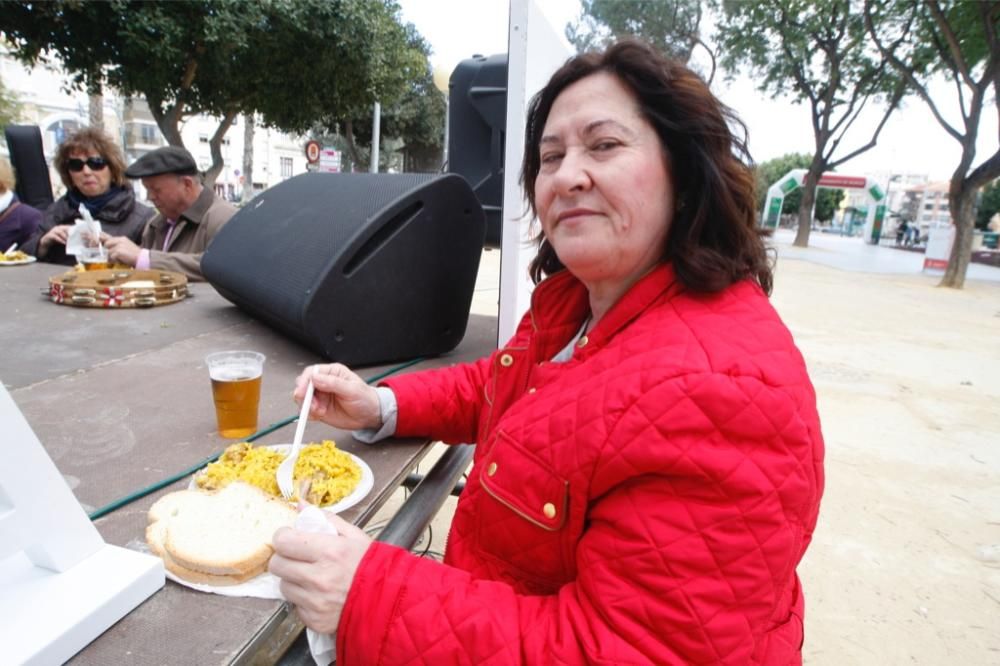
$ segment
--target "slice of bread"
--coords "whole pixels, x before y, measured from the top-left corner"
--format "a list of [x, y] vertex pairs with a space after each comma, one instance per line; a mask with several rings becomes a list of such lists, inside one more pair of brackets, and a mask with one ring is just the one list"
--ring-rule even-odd
[[211, 584], [234, 584], [264, 572], [272, 554], [271, 537], [278, 528], [294, 524], [297, 514], [293, 506], [282, 500], [272, 497], [255, 487], [239, 482], [233, 482], [217, 492], [186, 490], [168, 494], [158, 500], [149, 511], [150, 524], [146, 531], [146, 537], [151, 549], [163, 559], [166, 567], [179, 576], [193, 582], [207, 582]]

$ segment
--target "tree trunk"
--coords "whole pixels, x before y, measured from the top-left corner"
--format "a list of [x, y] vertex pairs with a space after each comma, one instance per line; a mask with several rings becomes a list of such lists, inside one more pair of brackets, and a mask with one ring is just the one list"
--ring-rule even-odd
[[798, 215], [798, 225], [795, 239], [793, 245], [797, 247], [807, 247], [811, 230], [813, 211], [816, 195], [816, 185], [822, 172], [821, 168], [817, 171], [814, 160], [813, 166], [807, 172], [802, 185], [802, 192]]
[[251, 112], [244, 115], [245, 126], [244, 135], [243, 174], [242, 202], [246, 203], [253, 197], [253, 172], [254, 150], [254, 141], [255, 127], [254, 116]]
[[[352, 121], [348, 120], [345, 123], [345, 134], [344, 134], [348, 147], [348, 151], [350, 155], [351, 159], [350, 171], [353, 171], [355, 166], [364, 163], [360, 155], [354, 139]], [[347, 169], [343, 169], [344, 171], [348, 171]]]
[[976, 189], [969, 186], [961, 174], [957, 173], [952, 176], [949, 194], [949, 207], [955, 228], [955, 236], [947, 267], [940, 286], [959, 289], [964, 287], [964, 283], [971, 255], [974, 225], [974, 208]]
[[100, 92], [89, 94], [89, 127], [104, 130], [103, 102], [103, 96]]
[[212, 163], [208, 170], [204, 173], [204, 186], [214, 188], [215, 182], [225, 165], [221, 149], [221, 145], [225, 135], [237, 114], [237, 110], [230, 110], [224, 116], [215, 132], [209, 141], [210, 151], [212, 158]]

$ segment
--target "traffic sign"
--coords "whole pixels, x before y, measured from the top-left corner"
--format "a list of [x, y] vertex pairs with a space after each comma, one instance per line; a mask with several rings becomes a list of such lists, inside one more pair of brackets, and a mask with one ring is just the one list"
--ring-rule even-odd
[[321, 149], [319, 142], [314, 140], [310, 140], [305, 145], [305, 153], [308, 163], [313, 164], [318, 163], [320, 159]]

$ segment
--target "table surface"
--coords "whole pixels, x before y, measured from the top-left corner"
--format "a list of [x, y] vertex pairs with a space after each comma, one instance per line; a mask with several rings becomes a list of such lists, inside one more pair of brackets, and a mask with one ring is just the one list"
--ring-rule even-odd
[[[0, 269], [0, 299], [5, 304], [0, 329], [5, 351], [0, 377], [80, 502], [88, 512], [176, 474], [219, 452], [232, 442], [217, 435], [205, 354], [226, 349], [253, 349], [267, 355], [261, 388], [260, 428], [298, 414], [291, 396], [294, 379], [306, 365], [322, 361], [318, 355], [247, 315], [203, 283], [190, 285], [191, 297], [178, 303], [146, 309], [97, 309], [58, 305], [42, 296], [49, 279], [66, 268], [40, 263]], [[196, 592], [168, 581], [167, 585], [75, 656], [75, 663], [272, 663], [291, 637], [279, 635], [296, 623], [287, 621], [288, 609], [281, 601], [226, 597]], [[374, 470], [375, 488], [361, 503], [341, 515], [363, 526], [428, 450], [427, 440], [391, 440], [369, 447], [324, 424], [310, 423], [306, 429], [306, 441], [332, 437], [342, 449], [358, 454]], [[147, 508], [164, 493], [188, 486], [189, 476], [168, 487], [137, 500], [95, 521], [106, 542], [143, 551]], [[464, 340], [452, 353], [420, 362], [414, 369], [440, 366], [481, 357], [496, 346], [496, 318], [471, 315]], [[259, 439], [257, 445], [290, 442], [295, 426], [289, 425]], [[356, 369], [367, 379], [396, 366], [390, 365]]]

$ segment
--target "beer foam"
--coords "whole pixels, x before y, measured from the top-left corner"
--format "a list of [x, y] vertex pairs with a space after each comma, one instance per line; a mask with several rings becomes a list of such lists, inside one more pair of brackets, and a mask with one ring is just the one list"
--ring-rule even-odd
[[262, 370], [254, 364], [233, 364], [235, 365], [218, 366], [209, 368], [210, 378], [217, 381], [238, 381], [255, 379], [262, 375]]

